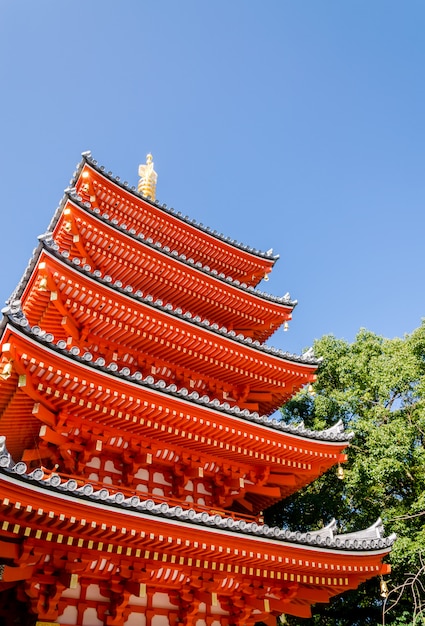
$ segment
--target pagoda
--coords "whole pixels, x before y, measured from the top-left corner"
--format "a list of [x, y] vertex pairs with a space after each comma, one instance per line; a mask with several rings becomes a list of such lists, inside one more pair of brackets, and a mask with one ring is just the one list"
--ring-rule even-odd
[[288, 296], [276, 297], [258, 290], [258, 283], [269, 275], [278, 257], [244, 246], [155, 201], [156, 176], [151, 156], [141, 168], [138, 191], [101, 166], [86, 152], [46, 233], [42, 235], [22, 279], [2, 312], [0, 373], [0, 624], [32, 626], [220, 626], [274, 624], [281, 614], [310, 617], [311, 605], [358, 586], [363, 580], [389, 572], [383, 561], [395, 538], [385, 537], [380, 520], [364, 531], [338, 535], [335, 522], [315, 532], [295, 532], [264, 524], [263, 510], [307, 485], [346, 458], [344, 452], [350, 440], [341, 423], [320, 432], [285, 424], [273, 414], [297, 391], [314, 381], [318, 362], [310, 352], [297, 356], [272, 348], [265, 343], [276, 330], [290, 320], [296, 303]]

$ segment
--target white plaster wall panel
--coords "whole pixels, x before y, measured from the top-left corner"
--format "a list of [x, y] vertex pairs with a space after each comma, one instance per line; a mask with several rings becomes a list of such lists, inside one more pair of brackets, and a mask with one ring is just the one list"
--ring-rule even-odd
[[135, 475], [135, 478], [137, 478], [141, 480], [148, 481], [149, 479], [149, 474], [148, 470], [141, 468], [140, 467]]
[[169, 626], [169, 621], [167, 617], [168, 616], [156, 615], [152, 618], [151, 622], [151, 626]]
[[200, 494], [212, 496], [212, 491], [207, 490], [204, 483], [200, 482], [199, 482], [197, 486], [197, 492]]
[[83, 616], [82, 626], [104, 626], [104, 623], [100, 620], [98, 618], [96, 609], [90, 607], [85, 610]]
[[152, 605], [154, 608], [169, 609], [178, 609], [177, 605], [175, 605], [170, 602], [168, 593], [157, 592], [153, 594]]
[[[132, 594], [129, 599], [129, 605], [140, 606], [146, 606], [147, 604], [147, 594], [143, 597], [136, 596]], [[140, 615], [140, 612], [136, 614]]]
[[85, 597], [87, 600], [104, 601], [109, 601], [109, 598], [102, 595], [100, 591], [100, 588], [98, 584], [91, 584], [87, 586], [86, 591]]
[[64, 611], [58, 618], [58, 623], [69, 626], [73, 626], [77, 625], [78, 615], [78, 610], [76, 606], [70, 606], [66, 607]]
[[86, 463], [86, 467], [92, 467], [90, 468], [100, 469], [101, 465], [101, 461], [99, 457], [93, 457], [90, 461]]
[[160, 484], [164, 485], [171, 486], [171, 483], [167, 481], [166, 480], [163, 474], [159, 472], [154, 472], [153, 481], [156, 484]]
[[145, 615], [135, 612], [131, 612], [127, 620], [124, 624], [124, 626], [146, 626], [146, 619]]
[[114, 463], [115, 462], [111, 460], [107, 460], [104, 465], [104, 470], [105, 472], [109, 472], [117, 474], [121, 474], [121, 471], [115, 467]]
[[71, 589], [70, 588], [66, 589], [62, 592], [62, 597], [70, 598], [79, 599], [81, 594], [81, 585], [78, 583], [75, 588]]

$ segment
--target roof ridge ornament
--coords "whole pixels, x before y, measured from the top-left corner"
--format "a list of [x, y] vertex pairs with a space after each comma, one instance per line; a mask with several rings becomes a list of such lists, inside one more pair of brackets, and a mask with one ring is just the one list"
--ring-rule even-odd
[[138, 185], [138, 192], [146, 197], [150, 197], [151, 200], [155, 201], [156, 197], [156, 192], [157, 174], [154, 169], [153, 155], [149, 153], [146, 158], [146, 164], [141, 164], [138, 171], [140, 178]]

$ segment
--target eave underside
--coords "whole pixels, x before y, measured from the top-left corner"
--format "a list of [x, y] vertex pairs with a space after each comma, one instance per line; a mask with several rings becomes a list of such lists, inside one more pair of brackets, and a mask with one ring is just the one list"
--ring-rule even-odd
[[[253, 539], [224, 531], [220, 532], [191, 524], [174, 524], [170, 521], [141, 514], [137, 515], [98, 503], [94, 503], [26, 485], [9, 477], [0, 477], [1, 491], [0, 520], [0, 557], [8, 559], [4, 579], [20, 581], [20, 576], [40, 581], [48, 570], [50, 558], [60, 572], [75, 573], [82, 580], [89, 577], [94, 583], [116, 576], [130, 585], [126, 588], [132, 593], [143, 584], [159, 590], [183, 590], [186, 586], [200, 592], [196, 599], [206, 598], [208, 605], [213, 604], [212, 592], [223, 607], [243, 591], [244, 603], [251, 613], [260, 609], [266, 615], [284, 613], [307, 617], [312, 603], [329, 601], [331, 596], [356, 587], [364, 580], [389, 571], [381, 560], [388, 550], [354, 553], [332, 550], [321, 550], [264, 539]], [[113, 566], [113, 571], [99, 567], [103, 559]], [[184, 575], [184, 579], [175, 577], [174, 571]], [[160, 576], [166, 569], [169, 574], [164, 578]], [[261, 600], [261, 605], [254, 602], [253, 597]], [[200, 587], [194, 583], [202, 580]]]
[[[40, 258], [38, 273], [34, 272], [22, 297], [23, 310], [32, 327], [38, 325], [54, 334], [56, 340], [64, 340], [107, 360], [115, 359], [121, 368], [127, 366], [150, 373], [155, 373], [169, 384], [190, 385], [199, 392], [214, 396], [264, 414], [270, 414], [279, 407], [300, 388], [314, 379], [315, 365], [291, 362], [237, 342], [171, 314], [166, 310], [117, 292], [67, 265], [50, 253], [43, 252]], [[47, 281], [43, 291], [40, 286], [42, 280]]]
[[[134, 438], [147, 438], [171, 449], [185, 449], [192, 454], [213, 456], [238, 466], [250, 466], [255, 473], [264, 473], [260, 468], [269, 468], [257, 488], [245, 486], [246, 498], [253, 510], [258, 511], [285, 497], [309, 482], [344, 458], [342, 453], [347, 441], [331, 442], [310, 440], [295, 437], [208, 409], [201, 405], [180, 400], [176, 395], [168, 395], [136, 383], [130, 383], [85, 364], [79, 363], [10, 329], [4, 340], [7, 349], [3, 349], [3, 370], [11, 363], [12, 369], [0, 387], [0, 397], [3, 409], [0, 419], [1, 433], [10, 438], [10, 450], [15, 459], [19, 459], [28, 448], [33, 451], [33, 459], [37, 459], [37, 440], [30, 445], [30, 440], [44, 423], [67, 437], [89, 425], [89, 434], [94, 428], [114, 436], [123, 436], [125, 441]], [[22, 439], [21, 424], [27, 420], [28, 438]], [[232, 499], [229, 494], [227, 506], [231, 506]], [[42, 434], [49, 442], [49, 432]], [[66, 447], [67, 439], [58, 441]], [[52, 444], [58, 443], [53, 436]]]
[[112, 182], [100, 172], [89, 165], [85, 165], [78, 178], [75, 186], [78, 194], [93, 207], [109, 215], [110, 219], [114, 219], [144, 233], [165, 246], [175, 249], [198, 262], [245, 282], [254, 286], [270, 272], [277, 258], [251, 253], [209, 233], [169, 212]]
[[241, 332], [261, 342], [265, 341], [287, 320], [291, 319], [293, 306], [289, 302], [287, 305], [262, 298], [247, 290], [241, 290], [209, 273], [196, 268], [196, 264], [183, 263], [152, 244], [146, 244], [136, 237], [102, 220], [95, 214], [73, 202], [68, 201], [53, 231], [53, 236], [61, 251], [66, 250], [71, 258], [80, 258], [82, 265], [88, 263], [92, 269], [112, 277], [112, 282], [119, 281], [125, 286], [131, 285], [133, 292], [140, 290], [156, 299], [160, 299], [202, 317], [236, 332]]

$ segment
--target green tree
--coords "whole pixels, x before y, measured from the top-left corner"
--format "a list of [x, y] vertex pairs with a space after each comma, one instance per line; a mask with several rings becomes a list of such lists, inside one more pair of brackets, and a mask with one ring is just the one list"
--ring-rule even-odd
[[[425, 323], [405, 338], [386, 339], [362, 328], [352, 344], [328, 335], [314, 342], [315, 356], [322, 357], [313, 394], [303, 390], [282, 409], [283, 419], [291, 424], [303, 421], [308, 428], [323, 429], [342, 419], [347, 431], [353, 431], [355, 436], [349, 449], [344, 481], [338, 480], [335, 471], [331, 471], [297, 494], [267, 511], [267, 521], [296, 530], [311, 530], [326, 524], [335, 516], [339, 524], [339, 532], [348, 532], [365, 528], [382, 516], [387, 534], [395, 532], [398, 538], [388, 560], [393, 568], [388, 583], [390, 589], [405, 585], [400, 593], [391, 593], [386, 603], [385, 626], [423, 623], [413, 620], [421, 605], [425, 578], [422, 573], [416, 579], [419, 596], [418, 605], [406, 580], [421, 571], [421, 556], [425, 548]], [[316, 605], [311, 621], [287, 617], [288, 624], [335, 626], [377, 625], [383, 623], [383, 603], [379, 593], [379, 581], [375, 579], [364, 584], [360, 589], [336, 598], [328, 605]]]

